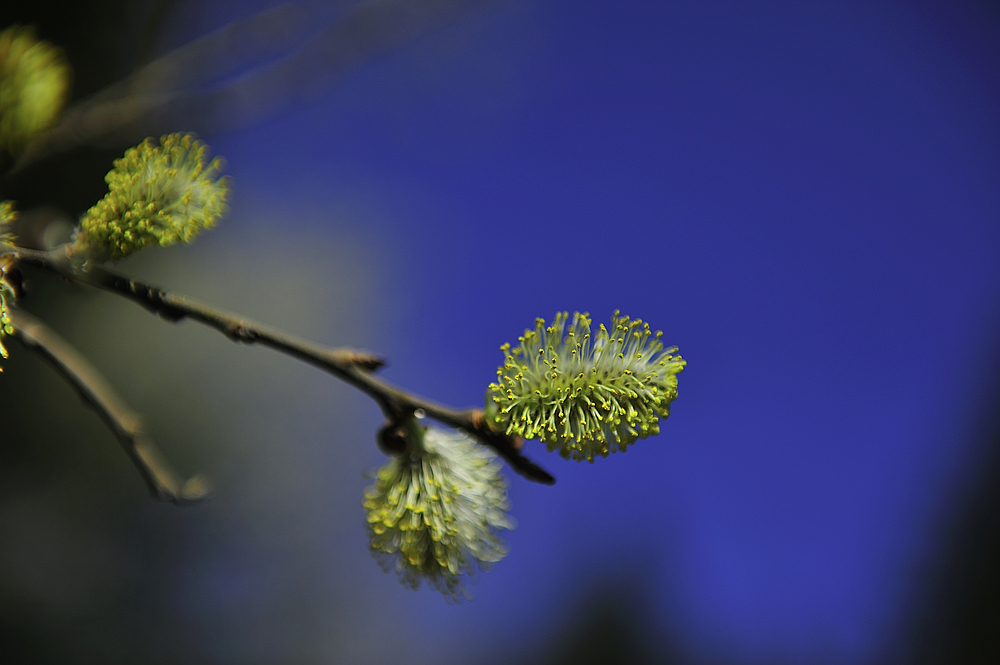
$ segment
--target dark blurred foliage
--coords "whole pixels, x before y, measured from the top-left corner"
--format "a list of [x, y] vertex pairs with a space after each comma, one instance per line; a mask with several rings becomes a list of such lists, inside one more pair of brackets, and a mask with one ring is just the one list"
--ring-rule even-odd
[[988, 396], [981, 406], [979, 464], [962, 496], [957, 497], [955, 513], [942, 515], [939, 546], [916, 593], [908, 644], [902, 645], [900, 662], [918, 665], [941, 665], [950, 664], [985, 665], [1000, 663], [1000, 387], [995, 377], [1000, 376], [1000, 354], [995, 354], [990, 363], [985, 363], [987, 382], [982, 392]]
[[[100, 0], [92, 2], [76, 2], [69, 0], [40, 0], [36, 2], [11, 0], [0, 3], [0, 26], [19, 24], [34, 26], [37, 36], [54, 44], [64, 50], [72, 67], [72, 89], [69, 105], [90, 96], [127, 75], [150, 58], [161, 26], [174, 0]], [[42, 205], [54, 206], [73, 219], [88, 208], [107, 191], [103, 179], [113, 161], [127, 146], [83, 147], [39, 164], [14, 177], [0, 180], [0, 199], [16, 199], [22, 210]], [[5, 170], [9, 163], [0, 163], [0, 171]]]
[[39, 0], [35, 2], [9, 0], [0, 5], [0, 26], [17, 23], [35, 26], [38, 36], [55, 44], [65, 51], [73, 65], [73, 101], [87, 97], [126, 75], [149, 59], [161, 26], [175, 0], [101, 0], [85, 2], [75, 2], [71, 0]]

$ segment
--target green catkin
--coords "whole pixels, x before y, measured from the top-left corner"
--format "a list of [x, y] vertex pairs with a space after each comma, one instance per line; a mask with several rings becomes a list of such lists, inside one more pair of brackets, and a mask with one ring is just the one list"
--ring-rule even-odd
[[105, 178], [109, 188], [108, 194], [83, 216], [75, 238], [73, 253], [91, 263], [99, 263], [119, 259], [149, 245], [167, 246], [179, 242], [189, 242], [203, 230], [214, 226], [227, 210], [228, 178], [217, 178], [223, 164], [219, 157], [208, 162], [208, 147], [188, 133], [162, 136], [158, 145], [151, 138], [127, 151]]
[[592, 336], [590, 315], [577, 313], [570, 318], [567, 312], [558, 313], [550, 327], [539, 317], [534, 330], [526, 330], [516, 348], [503, 344], [504, 364], [497, 370], [497, 383], [491, 383], [487, 391], [488, 409], [495, 423], [508, 434], [541, 440], [550, 451], [558, 450], [562, 457], [593, 462], [597, 456], [605, 457], [616, 451], [624, 452], [632, 442], [659, 433], [659, 419], [668, 417], [671, 402], [677, 397], [677, 376], [687, 363], [675, 353], [677, 347], [663, 348], [660, 332], [652, 333], [648, 325], [639, 319], [631, 319], [615, 311], [609, 329], [601, 324], [596, 336]]
[[62, 51], [48, 42], [36, 39], [33, 28], [15, 25], [0, 32], [0, 151], [15, 156], [21, 153], [31, 140], [52, 126], [56, 121], [69, 96], [70, 68]]
[[371, 548], [384, 570], [394, 569], [401, 583], [416, 590], [424, 580], [451, 602], [465, 597], [465, 579], [499, 561], [507, 554], [507, 547], [497, 534], [497, 530], [514, 528], [513, 520], [506, 514], [510, 506], [506, 492], [506, 483], [495, 455], [465, 435], [455, 431], [413, 426], [407, 451], [390, 459], [378, 472], [375, 484], [366, 490], [363, 504], [367, 517]]
[[[4, 337], [15, 333], [9, 317], [9, 307], [13, 303], [15, 296], [14, 290], [6, 280], [6, 272], [13, 264], [14, 255], [8, 254], [0, 255], [0, 358], [7, 359], [8, 353], [2, 342]], [[2, 201], [0, 205], [0, 243], [7, 244], [13, 244], [14, 238], [9, 229], [11, 224], [17, 217], [17, 213], [14, 209], [12, 201]]]

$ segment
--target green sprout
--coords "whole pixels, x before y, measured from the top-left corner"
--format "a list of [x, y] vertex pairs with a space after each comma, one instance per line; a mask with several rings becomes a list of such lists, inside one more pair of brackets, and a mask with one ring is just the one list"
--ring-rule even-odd
[[497, 371], [498, 383], [491, 383], [487, 393], [488, 412], [494, 423], [507, 433], [542, 441], [550, 451], [558, 449], [562, 457], [593, 462], [595, 457], [626, 450], [635, 440], [659, 434], [659, 419], [668, 417], [670, 405], [677, 395], [677, 377], [687, 362], [675, 355], [676, 347], [664, 348], [660, 340], [662, 332], [651, 333], [649, 325], [638, 319], [632, 320], [616, 311], [612, 317], [610, 329], [601, 324], [596, 338], [592, 340], [589, 314], [574, 313], [571, 321], [567, 312], [558, 313], [552, 325], [546, 328], [544, 319], [536, 319], [535, 330], [525, 330], [518, 347], [502, 346], [506, 361]]
[[[13, 254], [2, 254], [0, 258], [0, 358], [4, 359], [8, 358], [8, 353], [2, 342], [3, 337], [14, 334], [14, 329], [10, 321], [8, 308], [15, 298], [15, 292], [5, 279], [7, 270], [13, 265], [14, 258]], [[0, 205], [0, 244], [13, 244], [15, 238], [9, 229], [10, 225], [17, 217], [17, 213], [13, 208], [13, 201], [2, 201]]]
[[33, 28], [14, 25], [0, 32], [0, 151], [17, 156], [31, 140], [54, 124], [69, 97], [70, 69], [62, 50], [45, 41], [36, 40]]
[[228, 178], [217, 178], [223, 164], [219, 157], [208, 161], [208, 147], [189, 134], [176, 133], [161, 137], [158, 145], [150, 138], [127, 151], [105, 178], [109, 188], [108, 194], [84, 215], [76, 235], [72, 255], [84, 257], [88, 263], [98, 263], [119, 259], [149, 245], [167, 246], [179, 242], [190, 242], [202, 229], [211, 228], [226, 213], [229, 184]]
[[458, 600], [465, 594], [464, 579], [502, 559], [508, 552], [495, 530], [513, 528], [514, 524], [506, 512], [509, 508], [505, 481], [495, 455], [462, 433], [436, 428], [423, 428], [412, 421], [408, 426], [407, 451], [392, 457], [378, 472], [375, 484], [366, 490], [363, 505], [366, 510], [372, 548], [384, 570], [395, 569], [401, 583], [415, 589], [425, 580], [449, 600]]

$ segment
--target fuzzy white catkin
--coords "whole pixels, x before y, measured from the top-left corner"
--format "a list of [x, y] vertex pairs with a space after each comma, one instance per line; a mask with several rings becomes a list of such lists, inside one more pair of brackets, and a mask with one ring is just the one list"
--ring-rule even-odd
[[506, 481], [494, 454], [460, 432], [435, 428], [414, 428], [416, 438], [402, 455], [394, 456], [379, 470], [375, 484], [366, 490], [363, 505], [367, 514], [372, 549], [384, 569], [394, 569], [403, 584], [415, 589], [425, 580], [450, 600], [460, 600], [465, 594], [465, 579], [507, 555], [507, 547], [497, 534], [498, 529], [512, 529], [515, 523], [507, 514], [509, 503], [506, 492]]

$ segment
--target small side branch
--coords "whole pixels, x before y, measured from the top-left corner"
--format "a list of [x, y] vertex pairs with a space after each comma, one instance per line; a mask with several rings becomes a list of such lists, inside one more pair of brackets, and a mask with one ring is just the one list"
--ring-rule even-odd
[[71, 345], [38, 319], [20, 310], [10, 308], [11, 322], [15, 329], [15, 335], [26, 347], [49, 361], [78, 392], [83, 400], [96, 411], [115, 434], [154, 497], [177, 504], [193, 503], [206, 498], [209, 490], [206, 480], [198, 475], [184, 482], [173, 471], [149, 436], [144, 432], [140, 416], [131, 410], [114, 391], [97, 370], [78, 353]]

